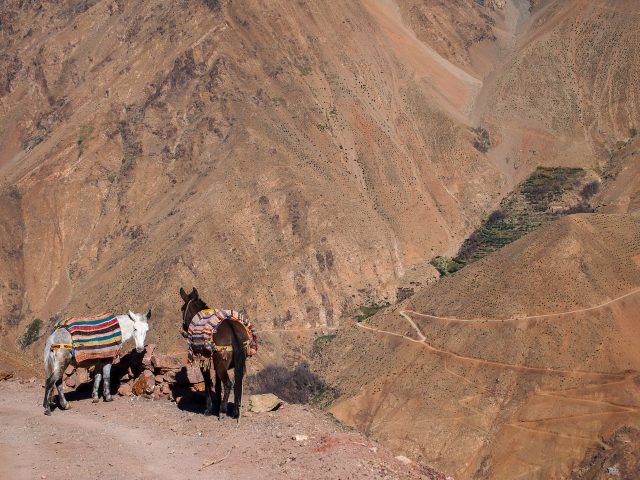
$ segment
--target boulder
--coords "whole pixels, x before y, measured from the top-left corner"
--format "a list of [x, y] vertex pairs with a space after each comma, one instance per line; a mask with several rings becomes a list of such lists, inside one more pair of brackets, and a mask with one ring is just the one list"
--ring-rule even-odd
[[172, 370], [168, 370], [170, 371], [165, 372], [163, 376], [163, 381], [164, 381], [168, 383], [174, 383], [176, 380], [176, 374], [177, 372]]
[[77, 368], [74, 375], [76, 376], [76, 385], [80, 385], [80, 384], [89, 382], [90, 378], [88, 370], [85, 368], [78, 367], [80, 368]]
[[161, 374], [157, 374], [156, 376], [155, 374], [155, 379], [156, 383], [162, 383], [164, 380], [164, 376]]
[[283, 402], [275, 395], [271, 393], [267, 394], [251, 395], [250, 398], [250, 402], [249, 411], [256, 413], [270, 412], [277, 409], [281, 406]]
[[153, 393], [155, 386], [155, 378], [153, 373], [149, 370], [145, 370], [135, 381], [133, 384], [133, 393], [138, 396], [144, 393], [148, 394]]
[[65, 375], [69, 376], [73, 374], [75, 370], [75, 367], [71, 364], [69, 364], [66, 369], [65, 371]]
[[65, 380], [65, 384], [67, 387], [74, 388], [76, 385], [76, 375], [74, 374], [70, 374]]
[[199, 368], [192, 365], [188, 365], [179, 370], [176, 374], [175, 382], [182, 385], [194, 384], [204, 382], [204, 379], [201, 372]]
[[142, 366], [146, 369], [150, 369], [153, 367], [152, 360], [154, 349], [155, 351], [156, 345], [154, 344], [149, 344], [145, 346], [145, 350], [142, 361]]
[[167, 383], [163, 383], [161, 387], [161, 392], [166, 395], [170, 393], [171, 391], [170, 387]]
[[121, 383], [119, 387], [117, 393], [122, 396], [130, 396], [132, 393], [132, 386], [128, 383]]
[[183, 367], [183, 363], [178, 359], [169, 355], [158, 353], [154, 353], [151, 358], [151, 362], [156, 370], [164, 371], [171, 370], [178, 370]]

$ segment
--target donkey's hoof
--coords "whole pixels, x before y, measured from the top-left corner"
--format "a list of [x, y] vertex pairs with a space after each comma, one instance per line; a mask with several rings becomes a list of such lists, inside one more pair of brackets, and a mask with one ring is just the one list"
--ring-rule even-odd
[[63, 410], [67, 410], [71, 409], [71, 405], [68, 403], [64, 403], [66, 404], [60, 405], [61, 410], [62, 409]]
[[112, 402], [114, 400], [112, 396], [109, 396], [104, 398], [104, 402]]
[[213, 414], [212, 410], [206, 410], [203, 412], [204, 416], [209, 416], [213, 415]]
[[50, 416], [52, 415], [51, 409], [45, 409], [44, 412], [45, 415]]
[[99, 397], [92, 397], [92, 403], [98, 403], [99, 401]]

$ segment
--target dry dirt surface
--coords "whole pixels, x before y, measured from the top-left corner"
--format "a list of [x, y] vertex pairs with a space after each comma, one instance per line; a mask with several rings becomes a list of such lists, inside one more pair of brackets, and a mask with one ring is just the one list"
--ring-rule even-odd
[[[72, 401], [72, 409], [64, 412], [56, 410], [50, 418], [43, 415], [41, 405], [42, 388], [38, 381], [31, 382], [6, 381], [0, 383], [0, 478], [9, 480], [32, 479], [65, 479], [80, 475], [84, 478], [143, 479], [192, 479], [207, 478], [230, 479], [385, 479], [446, 480], [446, 476], [417, 463], [406, 465], [387, 450], [358, 433], [345, 428], [328, 415], [303, 406], [286, 404], [275, 412], [259, 414], [245, 414], [238, 426], [233, 419], [218, 420], [196, 412], [179, 410], [174, 402], [118, 398], [114, 402], [93, 404], [89, 398]], [[295, 435], [306, 435], [308, 439], [297, 441]], [[214, 461], [212, 465], [202, 468], [204, 464]]]

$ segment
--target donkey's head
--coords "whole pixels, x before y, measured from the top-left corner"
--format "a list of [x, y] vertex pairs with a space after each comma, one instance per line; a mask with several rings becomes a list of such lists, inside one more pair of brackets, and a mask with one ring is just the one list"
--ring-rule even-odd
[[180, 288], [180, 295], [184, 303], [181, 308], [182, 316], [182, 323], [183, 331], [187, 332], [189, 324], [194, 315], [200, 311], [207, 308], [207, 306], [203, 300], [199, 297], [197, 289], [194, 287], [188, 295], [183, 288]]
[[132, 335], [134, 339], [136, 346], [136, 351], [140, 353], [144, 351], [145, 341], [146, 335], [148, 331], [149, 327], [148, 322], [151, 316], [151, 310], [149, 309], [147, 313], [135, 313], [129, 310], [127, 315], [133, 322], [133, 330]]

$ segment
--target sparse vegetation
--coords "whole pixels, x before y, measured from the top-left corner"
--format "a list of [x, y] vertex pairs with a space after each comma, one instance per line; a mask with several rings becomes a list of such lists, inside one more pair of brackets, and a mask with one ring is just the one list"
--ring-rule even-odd
[[[599, 191], [599, 181], [592, 181], [583, 186], [579, 191], [582, 201], [577, 204], [562, 206], [553, 206], [552, 202], [559, 202], [565, 193], [575, 192], [581, 185], [581, 179], [587, 174], [582, 168], [540, 167], [528, 178], [508, 197], [501, 203], [500, 208], [490, 214], [478, 229], [471, 234], [462, 244], [454, 261], [459, 265], [456, 269], [478, 260], [527, 234], [561, 215], [589, 212], [593, 211], [587, 200]], [[433, 265], [441, 271], [444, 266]]]
[[78, 153], [77, 157], [80, 158], [83, 154], [86, 147], [86, 142], [90, 139], [92, 134], [94, 130], [93, 126], [89, 125], [81, 125], [79, 134], [77, 144]]
[[476, 136], [476, 137], [472, 143], [474, 147], [480, 152], [485, 153], [491, 148], [491, 143], [489, 133], [485, 128], [481, 127], [477, 127], [472, 129]]
[[305, 64], [301, 64], [297, 65], [297, 67], [300, 73], [304, 76], [310, 75], [312, 73], [312, 69], [310, 65], [306, 63]]
[[336, 334], [327, 334], [329, 335], [324, 335], [317, 337], [314, 341], [314, 350], [318, 351], [322, 349], [323, 348], [336, 337]]
[[581, 191], [581, 195], [583, 199], [588, 200], [599, 192], [600, 185], [600, 181], [592, 181], [587, 184], [583, 187]]
[[547, 209], [550, 202], [559, 198], [567, 190], [574, 187], [585, 174], [584, 169], [580, 168], [546, 167], [538, 167], [536, 171], [520, 186], [520, 190], [525, 196], [534, 209], [538, 211], [543, 211]]
[[40, 338], [40, 331], [43, 321], [37, 318], [36, 317], [29, 325], [25, 331], [19, 339], [19, 345], [21, 349], [25, 349], [36, 341]]
[[444, 256], [435, 256], [429, 263], [434, 266], [442, 276], [446, 276], [456, 272], [456, 271], [460, 269], [463, 265], [458, 262], [454, 259]]
[[637, 129], [634, 127], [633, 127], [629, 129], [629, 135], [632, 139], [633, 138], [637, 135]]
[[363, 305], [359, 307], [362, 313], [361, 315], [356, 316], [356, 321], [361, 322], [369, 318], [375, 314], [380, 310], [389, 306], [390, 306], [390, 303], [387, 302], [380, 304]]

